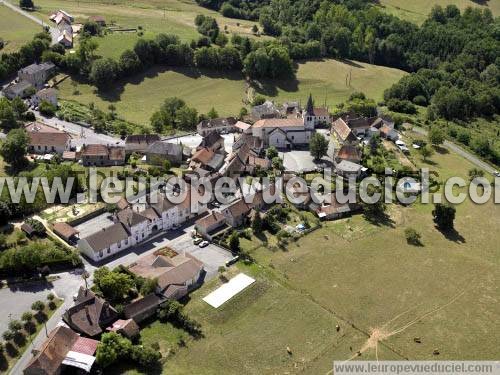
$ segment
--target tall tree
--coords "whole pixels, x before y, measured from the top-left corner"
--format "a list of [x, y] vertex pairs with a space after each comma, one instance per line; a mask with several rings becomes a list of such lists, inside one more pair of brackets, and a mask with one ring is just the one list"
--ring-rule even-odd
[[319, 133], [314, 133], [310, 140], [310, 152], [316, 161], [317, 160], [321, 159], [323, 156], [327, 155], [329, 143], [327, 139], [322, 135]]

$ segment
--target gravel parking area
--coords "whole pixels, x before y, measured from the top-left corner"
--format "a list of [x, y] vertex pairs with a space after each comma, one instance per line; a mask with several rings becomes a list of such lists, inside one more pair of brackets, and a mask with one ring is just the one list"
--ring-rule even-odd
[[184, 252], [191, 254], [199, 260], [204, 263], [206, 273], [206, 280], [210, 279], [217, 275], [218, 269], [219, 267], [224, 265], [229, 260], [233, 258], [231, 253], [213, 244], [209, 244], [207, 247], [201, 248], [198, 246], [193, 244], [193, 240], [189, 234], [190, 230], [186, 233], [171, 241], [168, 246], [180, 253]]
[[[167, 142], [172, 143], [181, 143], [185, 146], [192, 148], [196, 148], [202, 140], [202, 136], [198, 134], [194, 135], [191, 135], [173, 138], [166, 140]], [[232, 152], [232, 147], [235, 138], [238, 134], [223, 134], [225, 150], [228, 152]]]

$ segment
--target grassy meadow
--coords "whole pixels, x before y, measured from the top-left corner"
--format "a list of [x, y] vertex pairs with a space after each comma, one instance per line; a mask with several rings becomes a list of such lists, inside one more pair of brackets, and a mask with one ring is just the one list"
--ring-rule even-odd
[[[346, 100], [353, 91], [362, 91], [376, 100], [382, 99], [383, 91], [402, 77], [405, 72], [395, 69], [354, 62], [342, 62], [334, 60], [323, 60], [298, 64], [296, 80], [266, 81], [259, 83], [254, 82], [250, 89], [241, 74], [237, 72], [230, 74], [218, 74], [211, 71], [200, 71], [188, 68], [170, 70], [158, 67], [119, 83], [109, 90], [100, 92], [93, 86], [83, 83], [78, 83], [76, 96], [71, 79], [66, 80], [59, 86], [61, 99], [73, 100], [86, 104], [91, 102], [105, 111], [111, 102], [116, 106], [118, 114], [127, 120], [141, 124], [147, 124], [153, 112], [157, 110], [164, 99], [170, 96], [180, 97], [201, 113], [206, 113], [214, 106], [221, 116], [238, 114], [241, 107], [256, 94], [264, 95], [280, 103], [289, 100], [300, 100], [305, 103], [310, 92], [314, 96], [318, 104], [326, 102], [330, 107]], [[347, 74], [351, 74], [351, 87], [346, 86], [345, 79]]]
[[424, 22], [434, 5], [440, 5], [444, 7], [450, 4], [456, 5], [459, 9], [463, 10], [468, 7], [478, 7], [482, 9], [490, 9], [495, 17], [500, 15], [500, 2], [496, 0], [477, 1], [469, 0], [420, 0], [416, 1], [400, 0], [380, 0], [380, 5], [389, 13], [406, 20], [419, 24]]
[[5, 46], [0, 52], [0, 53], [7, 53], [16, 51], [24, 44], [30, 41], [37, 32], [41, 32], [42, 30], [41, 26], [16, 12], [8, 8], [4, 5], [0, 3], [0, 38], [4, 39]]
[[[500, 318], [500, 271], [497, 266], [500, 250], [497, 245], [500, 222], [500, 208], [492, 203], [477, 205], [467, 201], [457, 207], [456, 234], [446, 236], [434, 227], [431, 213], [433, 206], [418, 203], [408, 207], [392, 205], [388, 208], [388, 221], [372, 223], [360, 215], [332, 222], [325, 222], [324, 226], [288, 246], [286, 251], [269, 249], [263, 246], [251, 251], [257, 263], [247, 267], [241, 264], [227, 272], [229, 278], [242, 271], [257, 279], [254, 284], [218, 309], [214, 309], [203, 301], [203, 297], [220, 285], [221, 281], [213, 280], [191, 295], [185, 309], [189, 316], [201, 323], [205, 337], [198, 340], [188, 339], [172, 327], [147, 327], [143, 332], [144, 344], [159, 340], [162, 353], [166, 355], [164, 370], [170, 374], [200, 373], [209, 374], [274, 374], [281, 373], [326, 374], [331, 370], [332, 360], [378, 359], [383, 360], [479, 359], [495, 360], [500, 342], [496, 330], [496, 323]], [[440, 148], [426, 163], [413, 149], [410, 159], [419, 166], [426, 166], [438, 172], [441, 180], [454, 175], [466, 178], [472, 164], [455, 154]], [[403, 230], [413, 226], [421, 235], [422, 246], [408, 245]], [[178, 346], [179, 338], [186, 340], [186, 346]]]

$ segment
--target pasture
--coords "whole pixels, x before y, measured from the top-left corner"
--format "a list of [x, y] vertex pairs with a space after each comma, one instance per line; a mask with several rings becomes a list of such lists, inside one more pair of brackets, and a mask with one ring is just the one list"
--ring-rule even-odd
[[[218, 309], [214, 309], [200, 299], [220, 285], [220, 280], [213, 280], [191, 295], [185, 311], [201, 324], [205, 337], [198, 340], [188, 339], [186, 347], [175, 347], [175, 354], [166, 359], [164, 371], [174, 374], [194, 373], [221, 374], [241, 372], [251, 374], [297, 373], [326, 374], [331, 370], [332, 360], [365, 359], [395, 360], [414, 359], [474, 359], [495, 360], [500, 343], [496, 331], [496, 323], [500, 317], [500, 271], [496, 265], [500, 250], [497, 245], [500, 222], [500, 208], [492, 203], [477, 205], [467, 201], [457, 207], [456, 234], [447, 237], [433, 226], [431, 213], [433, 206], [418, 204], [408, 207], [393, 205], [388, 210], [389, 220], [373, 224], [361, 216], [325, 223], [323, 227], [292, 244], [284, 251], [261, 247], [252, 251], [257, 263], [251, 266], [239, 265], [240, 270], [257, 279], [255, 284]], [[440, 179], [454, 175], [465, 177], [472, 165], [457, 155], [441, 149], [424, 164], [440, 174]], [[411, 226], [422, 235], [422, 246], [408, 245], [403, 230]], [[419, 165], [424, 165], [421, 157], [412, 150], [411, 158]]]
[[5, 44], [4, 48], [0, 50], [0, 54], [2, 53], [15, 52], [24, 44], [30, 41], [37, 32], [41, 32], [42, 30], [41, 26], [18, 13], [8, 8], [4, 5], [0, 3], [0, 38], [2, 38]]
[[[115, 105], [119, 115], [129, 121], [141, 124], [147, 124], [153, 112], [157, 110], [164, 99], [170, 96], [176, 96], [185, 100], [188, 105], [197, 109], [199, 113], [207, 113], [213, 106], [221, 116], [237, 115], [241, 107], [258, 93], [281, 103], [287, 100], [299, 100], [304, 104], [311, 92], [319, 106], [325, 102], [330, 107], [346, 100], [353, 91], [362, 91], [375, 100], [382, 100], [383, 91], [401, 78], [405, 73], [400, 70], [355, 62], [342, 62], [334, 60], [323, 60], [298, 64], [296, 80], [290, 79], [275, 81], [253, 82], [250, 89], [241, 74], [237, 72], [222, 74], [212, 71], [200, 71], [188, 68], [170, 69], [158, 67], [136, 76], [129, 80], [119, 82], [108, 90], [100, 92], [93, 86], [79, 82], [77, 95], [70, 79], [65, 80], [59, 87], [61, 99], [73, 100], [86, 104], [92, 102], [105, 111], [111, 102]], [[346, 86], [345, 78], [351, 74], [351, 86]]]
[[452, 4], [456, 5], [462, 11], [468, 7], [478, 7], [482, 9], [490, 9], [495, 17], [500, 15], [500, 2], [495, 0], [478, 1], [470, 0], [420, 0], [416, 1], [398, 0], [380, 0], [380, 5], [389, 13], [401, 18], [415, 23], [420, 24], [426, 19], [431, 10], [434, 5], [440, 5], [444, 7], [447, 5]]

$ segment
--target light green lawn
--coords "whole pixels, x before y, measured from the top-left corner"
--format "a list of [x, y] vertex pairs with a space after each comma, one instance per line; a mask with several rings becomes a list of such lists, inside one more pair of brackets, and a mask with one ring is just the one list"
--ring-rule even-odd
[[42, 27], [34, 22], [1, 4], [0, 5], [0, 38], [4, 39], [5, 46], [0, 52], [0, 54], [17, 51], [22, 45], [30, 41], [35, 34], [42, 31]]
[[[153, 112], [157, 110], [166, 97], [175, 96], [184, 99], [188, 105], [194, 107], [201, 113], [207, 113], [213, 106], [221, 116], [230, 115], [237, 115], [245, 100], [251, 100], [257, 93], [265, 95], [280, 103], [289, 100], [300, 100], [305, 103], [310, 92], [318, 104], [323, 104], [326, 97], [327, 106], [332, 106], [346, 100], [353, 91], [362, 91], [376, 100], [382, 99], [383, 91], [402, 77], [405, 73], [400, 70], [355, 62], [347, 63], [331, 60], [307, 62], [298, 66], [297, 75], [298, 82], [287, 80], [268, 82], [257, 90], [246, 90], [246, 84], [240, 72], [219, 75], [211, 71], [198, 72], [197, 70], [184, 68], [173, 70], [152, 69], [129, 80], [118, 84], [111, 91], [99, 93], [93, 86], [82, 83], [78, 85], [79, 95], [73, 95], [74, 89], [69, 78], [59, 86], [61, 99], [75, 100], [85, 104], [92, 102], [105, 111], [112, 101], [117, 108], [117, 113], [126, 120], [142, 124], [147, 124]], [[345, 86], [345, 75], [351, 73], [351, 87]], [[259, 87], [256, 82], [253, 87]]]
[[482, 9], [490, 9], [495, 17], [500, 15], [500, 1], [496, 0], [477, 1], [469, 0], [419, 0], [415, 1], [401, 0], [380, 0], [380, 3], [388, 13], [392, 14], [406, 20], [421, 24], [427, 17], [434, 5], [440, 5], [444, 7], [447, 5], [452, 4], [456, 5], [459, 9], [463, 10], [467, 7], [478, 7]]

